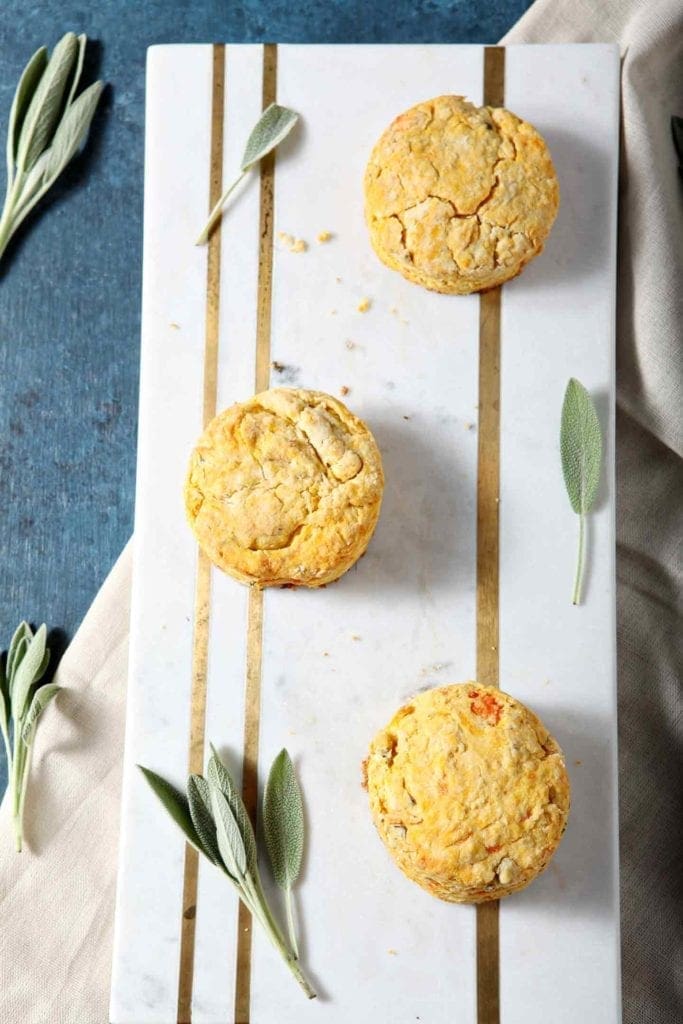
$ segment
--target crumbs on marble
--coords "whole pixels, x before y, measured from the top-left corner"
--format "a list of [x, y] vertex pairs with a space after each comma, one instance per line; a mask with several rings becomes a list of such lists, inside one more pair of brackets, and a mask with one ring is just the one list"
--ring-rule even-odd
[[174, 321], [169, 323], [169, 327], [174, 330], [179, 330], [180, 328], [180, 324]]
[[304, 240], [300, 238], [296, 238], [292, 235], [283, 231], [279, 231], [277, 237], [284, 247], [290, 252], [296, 254], [306, 252], [308, 248], [308, 243]]
[[342, 385], [340, 389], [340, 393], [343, 397], [344, 396], [348, 395], [350, 391], [349, 387], [345, 385]]
[[346, 339], [345, 345], [346, 349], [350, 351], [356, 348], [356, 343], [350, 339]]
[[319, 244], [323, 244], [329, 242], [333, 238], [333, 234], [330, 231], [324, 230], [319, 232], [316, 239]]
[[391, 948], [387, 951], [389, 955], [395, 956], [397, 955], [397, 951], [398, 950]]
[[367, 297], [363, 297], [360, 301], [357, 306], [357, 311], [361, 313], [367, 312], [371, 307], [371, 300]]
[[362, 639], [360, 635], [354, 634], [352, 634], [351, 637], [352, 641], [359, 641]]
[[270, 362], [271, 369], [278, 373], [283, 373], [285, 369], [285, 365], [280, 362], [274, 360]]
[[401, 323], [405, 325], [409, 325], [409, 321], [401, 316], [400, 312], [397, 307], [391, 307], [389, 311], [391, 315], [395, 316], [399, 321]]

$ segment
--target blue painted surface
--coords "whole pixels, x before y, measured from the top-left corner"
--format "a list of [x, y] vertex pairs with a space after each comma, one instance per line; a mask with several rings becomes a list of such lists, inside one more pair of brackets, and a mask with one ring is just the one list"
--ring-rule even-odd
[[[0, 122], [3, 134], [16, 82], [28, 57], [40, 44], [51, 46], [66, 31], [86, 32], [91, 40], [86, 65], [86, 82], [98, 76], [110, 83], [95, 120], [87, 149], [65, 173], [38, 215], [29, 219], [0, 270], [0, 648], [6, 648], [13, 628], [21, 618], [55, 627], [51, 643], [58, 655], [73, 634], [100, 585], [131, 532], [133, 517], [139, 340], [143, 155], [144, 65], [147, 46], [163, 42], [257, 41], [324, 42], [495, 42], [529, 6], [529, 0], [377, 0], [372, 5], [362, 0], [313, 0], [295, 5], [285, 0], [231, 4], [215, 0], [84, 3], [4, 2], [0, 30]], [[0, 786], [4, 785], [4, 752], [0, 754]]]

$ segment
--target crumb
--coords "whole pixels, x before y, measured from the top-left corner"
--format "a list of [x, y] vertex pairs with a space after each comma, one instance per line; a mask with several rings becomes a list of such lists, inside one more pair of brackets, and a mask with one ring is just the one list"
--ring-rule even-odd
[[582, 761], [580, 760], [575, 760], [574, 763], [576, 766], [580, 766], [582, 765]]
[[171, 329], [178, 330], [180, 329], [180, 325], [176, 322], [169, 322], [171, 323], [169, 325]]
[[390, 313], [394, 315], [398, 315], [398, 311], [396, 307], [391, 307], [389, 311]]
[[475, 426], [476, 425], [472, 422], [466, 422], [464, 425], [466, 430], [470, 431], [474, 430]]
[[330, 241], [333, 237], [331, 232], [325, 230], [318, 233], [317, 238], [317, 243], [325, 243]]
[[329, 652], [326, 651], [322, 653], [324, 657], [329, 657]]
[[349, 339], [345, 341], [345, 346], [348, 350], [352, 350], [356, 347], [355, 342]]
[[404, 413], [403, 418], [405, 420], [409, 420], [411, 419], [410, 415], [405, 415]]
[[351, 639], [354, 641], [360, 641], [361, 639], [361, 637], [360, 636], [356, 634], [352, 634]]
[[357, 307], [357, 311], [363, 313], [367, 312], [371, 306], [371, 301], [368, 297], [363, 297], [360, 301]]
[[278, 238], [288, 251], [295, 254], [307, 251], [308, 245], [304, 239], [297, 238], [286, 232], [280, 231], [277, 236]]
[[340, 388], [340, 393], [343, 397], [344, 396], [348, 395], [350, 390], [348, 386], [344, 385]]
[[276, 372], [281, 373], [285, 371], [285, 365], [277, 361], [272, 361], [270, 365], [272, 369]]
[[391, 955], [395, 956], [397, 955], [397, 951], [394, 949], [388, 949], [388, 954]]
[[342, 279], [340, 276], [336, 276], [335, 279], [336, 283], [342, 283]]
[[336, 315], [337, 313], [337, 309], [331, 309], [330, 311], [330, 315]]

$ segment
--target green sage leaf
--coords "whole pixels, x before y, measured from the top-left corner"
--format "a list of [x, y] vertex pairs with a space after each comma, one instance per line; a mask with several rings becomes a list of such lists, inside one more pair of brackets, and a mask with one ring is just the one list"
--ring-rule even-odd
[[204, 852], [191, 817], [188, 801], [185, 795], [169, 782], [148, 768], [138, 765], [146, 780], [157, 797], [179, 827], [183, 832], [188, 842], [200, 853]]
[[37, 689], [34, 694], [28, 711], [22, 723], [21, 733], [23, 742], [29, 747], [33, 740], [34, 729], [44, 709], [59, 691], [61, 687], [55, 684], [47, 684]]
[[48, 62], [47, 49], [43, 46], [34, 53], [23, 71], [15, 92], [9, 118], [6, 152], [7, 158], [7, 186], [9, 190], [14, 178], [14, 167], [16, 159], [19, 134], [30, 102]]
[[200, 840], [206, 856], [216, 864], [221, 864], [221, 858], [218, 846], [216, 825], [213, 819], [209, 786], [205, 779], [199, 775], [191, 774], [188, 780], [187, 794], [190, 813], [195, 830]]
[[560, 443], [563, 474], [572, 509], [581, 516], [589, 512], [595, 500], [600, 480], [602, 452], [602, 438], [600, 424], [594, 404], [587, 390], [578, 380], [571, 378], [567, 386], [562, 409]]
[[3, 737], [7, 735], [9, 724], [10, 708], [11, 706], [10, 702], [9, 683], [6, 672], [4, 659], [0, 656], [0, 725], [2, 729]]
[[215, 748], [211, 745], [211, 756], [208, 763], [207, 772], [207, 778], [210, 784], [213, 782], [226, 798], [241, 833], [246, 853], [247, 861], [250, 871], [257, 862], [257, 851], [256, 840], [253, 827], [240, 793], [236, 786], [230, 773], [221, 760]]
[[243, 878], [247, 870], [247, 856], [244, 841], [236, 819], [225, 796], [214, 782], [209, 781], [212, 809], [217, 831], [217, 841], [223, 863], [230, 876], [239, 882]]
[[7, 656], [7, 678], [11, 681], [12, 677], [25, 653], [28, 647], [29, 642], [33, 635], [31, 628], [27, 622], [22, 621], [13, 634], [10, 644]]
[[301, 791], [292, 760], [286, 749], [283, 749], [273, 761], [265, 789], [263, 805], [263, 831], [275, 881], [280, 888], [287, 890], [294, 884], [300, 873], [304, 844], [304, 817]]
[[18, 666], [14, 671], [10, 681], [12, 713], [15, 722], [20, 722], [25, 712], [31, 686], [39, 679], [46, 666], [46, 643], [47, 631], [44, 623], [30, 641], [27, 649]]
[[61, 114], [64, 100], [78, 56], [79, 45], [76, 36], [72, 33], [66, 33], [56, 45], [30, 102], [19, 137], [16, 163], [20, 171], [25, 172], [29, 171], [42, 152], [48, 147]]
[[49, 188], [70, 161], [85, 140], [103, 88], [102, 82], [95, 82], [80, 94], [76, 100], [68, 107], [56, 130], [50, 149], [44, 175], [45, 183], [43, 189]]
[[66, 110], [71, 105], [74, 99], [76, 92], [82, 73], [87, 42], [87, 34], [79, 34], [77, 41], [78, 46], [77, 59], [73, 75], [70, 89], [66, 104]]
[[248, 170], [269, 153], [287, 136], [299, 118], [298, 114], [292, 110], [272, 103], [262, 114], [248, 138], [241, 164], [241, 173], [225, 190], [213, 208], [205, 225], [197, 240], [196, 245], [206, 244], [213, 228], [221, 216], [222, 209], [228, 198], [240, 182]]
[[252, 130], [247, 141], [241, 165], [242, 171], [246, 171], [274, 149], [291, 131], [300, 116], [295, 111], [272, 102], [263, 112], [259, 120]]

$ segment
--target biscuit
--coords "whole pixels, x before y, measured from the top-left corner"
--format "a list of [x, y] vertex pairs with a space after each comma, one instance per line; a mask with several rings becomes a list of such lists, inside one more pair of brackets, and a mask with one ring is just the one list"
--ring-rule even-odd
[[365, 174], [365, 212], [373, 248], [383, 262], [412, 281], [437, 292], [465, 294], [495, 287], [517, 275], [542, 249], [554, 221], [559, 203], [559, 186], [551, 157], [542, 136], [529, 124], [504, 108], [477, 107], [462, 97], [446, 95], [418, 104], [396, 118], [374, 146]]
[[535, 714], [518, 701], [494, 688], [472, 682], [438, 687], [422, 693], [397, 711], [388, 726], [374, 737], [365, 767], [372, 818], [393, 859], [408, 877], [439, 898], [448, 902], [477, 903], [500, 898], [523, 888], [546, 867], [566, 827], [570, 799], [569, 783], [561, 750]]
[[288, 584], [316, 587], [337, 579], [364, 553], [378, 520], [383, 490], [383, 473], [379, 450], [368, 428], [337, 399], [320, 392], [276, 387], [219, 413], [208, 425], [192, 453], [185, 488], [185, 504], [189, 522], [203, 551], [213, 563], [242, 582], [264, 586]]

